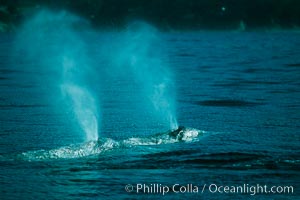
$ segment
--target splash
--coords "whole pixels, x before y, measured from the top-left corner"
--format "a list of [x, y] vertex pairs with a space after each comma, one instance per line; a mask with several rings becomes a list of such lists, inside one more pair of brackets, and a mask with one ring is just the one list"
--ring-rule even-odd
[[87, 53], [87, 48], [80, 34], [79, 29], [83, 29], [87, 27], [87, 22], [80, 18], [69, 13], [63, 12], [55, 13], [45, 10], [36, 15], [24, 24], [18, 34], [16, 42], [19, 52], [22, 52], [22, 56], [31, 61], [31, 63], [35, 63], [33, 71], [43, 72], [43, 74], [48, 74], [49, 82], [41, 81], [44, 85], [53, 84], [60, 88], [64, 98], [71, 106], [80, 126], [86, 134], [86, 140], [98, 140], [98, 110], [96, 98], [92, 93], [87, 78], [89, 73], [92, 69], [90, 65], [90, 60]]
[[29, 161], [35, 161], [59, 159], [67, 159], [78, 158], [83, 157], [96, 156], [103, 153], [120, 149], [126, 149], [131, 148], [137, 146], [148, 146], [169, 144], [182, 142], [187, 143], [191, 143], [196, 142], [205, 137], [207, 137], [214, 133], [208, 132], [191, 128], [183, 127], [179, 127], [179, 129], [174, 131], [156, 134], [148, 137], [142, 138], [138, 138], [134, 137], [119, 141], [114, 140], [109, 138], [102, 138], [97, 141], [88, 141], [88, 142], [76, 145], [71, 145], [49, 150], [44, 150], [32, 151], [24, 152], [18, 155], [17, 154], [17, 158], [22, 159]]

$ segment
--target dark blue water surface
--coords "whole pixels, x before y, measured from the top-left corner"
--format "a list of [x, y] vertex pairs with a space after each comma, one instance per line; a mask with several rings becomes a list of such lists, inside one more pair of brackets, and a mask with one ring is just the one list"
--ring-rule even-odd
[[[34, 62], [14, 56], [15, 36], [12, 32], [0, 34], [0, 190], [0, 199], [162, 199], [247, 199], [251, 197], [250, 193], [238, 194], [212, 193], [206, 188], [202, 194], [202, 186], [213, 184], [228, 186], [241, 185], [294, 186], [293, 194], [255, 194], [254, 199], [296, 199], [300, 197], [300, 134], [300, 32], [176, 32], [162, 34], [162, 40], [167, 51], [169, 66], [175, 78], [177, 102], [177, 117], [180, 125], [206, 131], [206, 135], [194, 141], [155, 145], [117, 145], [118, 141], [131, 137], [146, 138], [156, 133], [167, 131], [161, 130], [159, 123], [144, 126], [147, 116], [139, 105], [140, 98], [137, 98], [129, 80], [115, 78], [105, 79], [102, 73], [104, 87], [100, 90], [102, 118], [100, 123], [99, 138], [112, 138], [114, 142], [100, 145], [97, 152], [89, 156], [80, 156], [73, 158], [61, 158], [58, 148], [66, 147], [61, 154], [72, 154], [74, 149], [86, 148], [76, 146], [82, 143], [85, 135], [78, 125], [71, 108], [66, 108], [64, 101], [57, 89], [58, 85], [52, 84], [55, 73], [43, 69]], [[134, 191], [127, 193], [124, 188], [128, 184], [135, 186], [139, 184], [158, 184], [170, 186], [177, 184], [183, 185], [192, 184], [199, 187], [199, 193], [184, 193], [150, 194]], [[92, 48], [101, 45], [101, 38], [85, 38]], [[96, 54], [97, 50], [90, 50], [90, 54]], [[101, 67], [101, 58], [97, 61]]]

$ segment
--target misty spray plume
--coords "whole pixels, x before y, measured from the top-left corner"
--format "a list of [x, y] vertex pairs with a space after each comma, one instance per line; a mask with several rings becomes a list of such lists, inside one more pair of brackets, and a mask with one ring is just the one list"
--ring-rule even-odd
[[63, 11], [58, 13], [54, 13], [46, 10], [40, 12], [22, 26], [17, 36], [16, 44], [23, 56], [35, 63], [33, 70], [49, 73], [49, 76], [52, 76], [51, 82], [44, 82], [41, 84], [57, 84], [60, 88], [65, 99], [69, 101], [80, 126], [86, 134], [86, 140], [98, 140], [98, 109], [96, 100], [88, 86], [87, 77], [88, 72], [91, 68], [89, 58], [86, 50], [87, 48], [80, 35], [79, 29], [86, 26], [87, 22], [80, 18]]
[[159, 38], [160, 34], [154, 27], [142, 22], [134, 22], [128, 26], [126, 31], [120, 33], [120, 40], [115, 51], [114, 59], [116, 64], [124, 70], [129, 70], [129, 73], [133, 74], [134, 80], [142, 87], [141, 92], [143, 96], [147, 97], [149, 106], [150, 104], [154, 110], [154, 114], [162, 123], [167, 125], [169, 129], [174, 130], [178, 128], [176, 117], [175, 108], [176, 97], [175, 96], [175, 88], [172, 75], [168, 66], [168, 62], [167, 57], [163, 49], [163, 41]]

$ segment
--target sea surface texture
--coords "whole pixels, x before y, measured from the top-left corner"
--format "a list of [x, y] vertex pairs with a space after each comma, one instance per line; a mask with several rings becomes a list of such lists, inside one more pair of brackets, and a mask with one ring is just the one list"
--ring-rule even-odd
[[[84, 131], [78, 122], [74, 109], [61, 93], [61, 87], [56, 80], [61, 78], [56, 71], [28, 56], [24, 50], [16, 48], [16, 33], [0, 33], [0, 199], [161, 199], [247, 199], [253, 196], [258, 199], [298, 199], [300, 194], [300, 37], [297, 31], [256, 31], [250, 32], [228, 31], [178, 32], [160, 33], [160, 42], [153, 48], [153, 52], [164, 50], [164, 54], [161, 58], [168, 66], [174, 86], [174, 99], [178, 124], [187, 128], [199, 130], [197, 135], [186, 135], [182, 138], [171, 137], [167, 129], [145, 104], [147, 97], [141, 90], [143, 80], [134, 78], [133, 74], [110, 68], [107, 59], [114, 56], [105, 56], [103, 44], [108, 45], [110, 40], [116, 41], [113, 37], [114, 33], [91, 34], [82, 32], [83, 43], [94, 67], [92, 73], [86, 72], [90, 94], [96, 95], [102, 102], [93, 102], [99, 107], [98, 126], [98, 141], [86, 142]], [[257, 184], [271, 186], [293, 186], [293, 193], [254, 193], [250, 191], [242, 193], [228, 193], [208, 190], [211, 184], [219, 186], [256, 186]], [[176, 184], [187, 188], [192, 185], [198, 187], [198, 192], [188, 191], [182, 192], [170, 191], [164, 194], [160, 191], [153, 189], [168, 186], [170, 190]], [[51, 45], [59, 44], [49, 44], [40, 47], [42, 56], [50, 49], [49, 55], [53, 53]], [[137, 191], [138, 184], [144, 184], [150, 188]], [[37, 48], [35, 43], [27, 48]], [[150, 80], [145, 73], [145, 82]], [[110, 55], [114, 50], [108, 49]], [[72, 62], [77, 62], [76, 57]]]

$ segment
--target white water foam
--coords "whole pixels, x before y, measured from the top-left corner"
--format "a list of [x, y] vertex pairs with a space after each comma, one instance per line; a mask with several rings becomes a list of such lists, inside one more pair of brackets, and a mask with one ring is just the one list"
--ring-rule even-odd
[[123, 148], [129, 148], [135, 146], [156, 145], [169, 144], [181, 142], [194, 142], [199, 141], [200, 138], [208, 134], [207, 132], [191, 128], [185, 128], [176, 132], [168, 132], [159, 134], [146, 138], [129, 138], [121, 141], [117, 141], [107, 138], [103, 138], [96, 141], [90, 141], [82, 144], [76, 145], [72, 145], [50, 150], [45, 150], [31, 151], [25, 152], [20, 155], [21, 159], [32, 161], [37, 161], [53, 159], [70, 159], [97, 155], [114, 149]]

